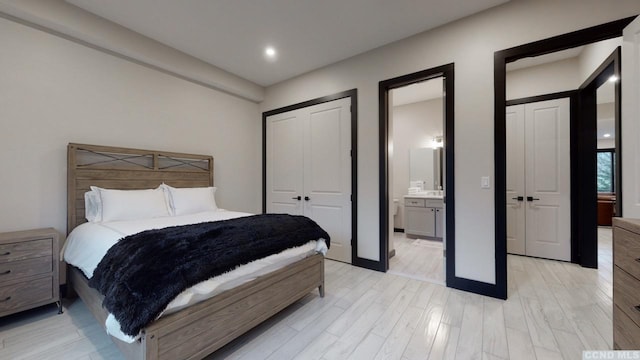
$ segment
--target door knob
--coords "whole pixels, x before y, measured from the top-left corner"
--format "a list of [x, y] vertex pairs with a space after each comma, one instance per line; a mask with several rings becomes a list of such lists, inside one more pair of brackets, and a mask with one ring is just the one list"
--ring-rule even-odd
[[525, 200], [524, 199], [524, 197], [522, 196], [519, 196], [511, 198], [514, 200], [521, 201]]
[[532, 201], [540, 200], [539, 198], [535, 198], [531, 196], [527, 196], [527, 201], [531, 202]]
[[310, 201], [310, 197], [309, 196], [305, 196], [304, 199], [306, 201]]
[[292, 197], [292, 199], [300, 201], [301, 200], [301, 196], [296, 196], [298, 197]]

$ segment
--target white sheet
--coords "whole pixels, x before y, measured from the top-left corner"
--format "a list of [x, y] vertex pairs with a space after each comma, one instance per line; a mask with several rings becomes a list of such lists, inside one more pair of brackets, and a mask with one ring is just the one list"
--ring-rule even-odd
[[[93, 277], [93, 272], [110, 247], [114, 245], [120, 238], [146, 230], [211, 221], [216, 221], [252, 215], [247, 213], [220, 210], [189, 215], [131, 221], [123, 221], [104, 223], [83, 223], [70, 233], [62, 250], [62, 259], [68, 263], [77, 267], [89, 278]], [[171, 313], [193, 304], [209, 298], [221, 292], [248, 282], [262, 275], [273, 271], [318, 252], [326, 254], [327, 248], [324, 240], [314, 240], [302, 246], [290, 249], [284, 251], [239, 267], [229, 272], [202, 282], [182, 292], [168, 305], [163, 314]], [[110, 314], [105, 324], [109, 334], [121, 340], [131, 343], [137, 339], [123, 333], [117, 320]]]

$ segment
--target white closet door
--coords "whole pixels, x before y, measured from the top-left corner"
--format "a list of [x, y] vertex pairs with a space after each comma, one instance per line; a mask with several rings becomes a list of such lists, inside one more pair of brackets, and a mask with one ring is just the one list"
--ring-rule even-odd
[[525, 130], [525, 122], [524, 105], [516, 105], [507, 107], [506, 114], [506, 162], [507, 166], [506, 189], [507, 241], [507, 252], [514, 254], [525, 255], [525, 211], [526, 207], [524, 198], [525, 194], [525, 156], [524, 152]]
[[351, 122], [350, 99], [345, 98], [267, 117], [266, 123], [267, 147], [266, 153], [267, 163], [266, 195], [267, 212], [274, 213], [302, 214], [312, 219], [328, 232], [331, 238], [331, 246], [327, 258], [351, 263], [351, 216], [352, 212], [351, 195]]
[[571, 260], [570, 227], [571, 214], [570, 209], [570, 135], [569, 98], [525, 104], [525, 179], [526, 197], [534, 200], [526, 202], [526, 255], [567, 261]]
[[629, 24], [623, 31], [621, 86], [622, 90], [621, 106], [622, 114], [621, 121], [622, 171], [622, 211], [624, 217], [640, 218], [640, 113], [640, 16]]
[[303, 215], [302, 199], [303, 195], [303, 155], [302, 151], [303, 137], [303, 123], [306, 112], [302, 109], [267, 117], [266, 136], [267, 176], [266, 183], [267, 213], [285, 213], [293, 215]]
[[327, 256], [332, 259], [351, 263], [351, 124], [350, 99], [346, 98], [308, 107], [309, 114], [306, 118], [304, 134], [304, 214], [315, 221], [328, 232], [331, 237], [331, 247]]

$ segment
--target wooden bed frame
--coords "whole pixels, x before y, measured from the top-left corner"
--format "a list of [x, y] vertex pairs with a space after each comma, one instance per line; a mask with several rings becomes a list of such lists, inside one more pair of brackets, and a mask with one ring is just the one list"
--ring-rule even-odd
[[[201, 359], [208, 355], [303, 297], [317, 287], [324, 297], [324, 259], [322, 255], [316, 254], [213, 297], [172, 314], [162, 317], [143, 329], [140, 340], [130, 344], [111, 337], [127, 359]], [[68, 232], [84, 221], [84, 193], [92, 186], [120, 189], [143, 189], [154, 188], [163, 183], [176, 187], [213, 186], [213, 158], [209, 156], [78, 144], [68, 144]], [[68, 266], [67, 281], [69, 292], [77, 294], [83, 301], [103, 327], [108, 313], [101, 307], [103, 296], [88, 285], [88, 280], [76, 267]]]

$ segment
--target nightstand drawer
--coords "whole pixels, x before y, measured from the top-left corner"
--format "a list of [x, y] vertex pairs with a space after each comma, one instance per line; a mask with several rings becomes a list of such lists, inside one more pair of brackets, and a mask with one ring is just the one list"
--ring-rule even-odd
[[27, 306], [30, 304], [40, 303], [54, 298], [53, 289], [53, 277], [45, 277], [43, 278], [37, 279], [0, 287], [0, 314], [10, 310]]
[[25, 260], [0, 263], [0, 283], [11, 280], [35, 275], [51, 273], [53, 269], [52, 257], [48, 256], [49, 257], [43, 257]]
[[638, 279], [640, 279], [640, 241], [637, 241], [637, 235], [625, 229], [614, 227], [615, 246], [616, 250], [614, 258], [614, 263], [621, 269], [627, 272]]
[[618, 268], [614, 267], [614, 281], [613, 298], [614, 304], [639, 326], [640, 326], [640, 294], [638, 290], [640, 287], [640, 281], [631, 276]]
[[41, 239], [39, 240], [11, 243], [0, 245], [0, 263], [4, 263], [8, 262], [52, 255], [52, 239]]

